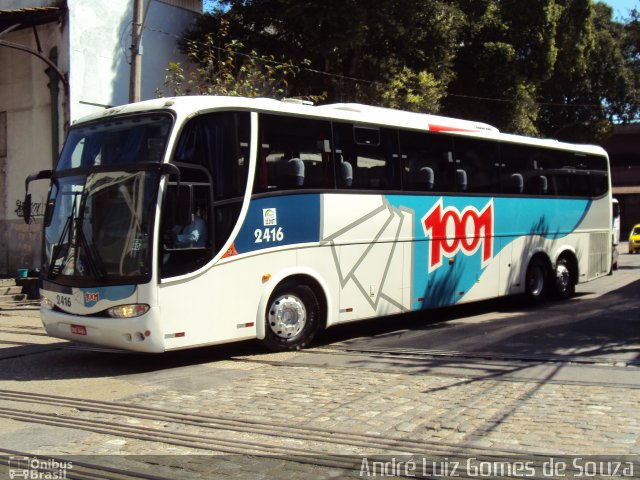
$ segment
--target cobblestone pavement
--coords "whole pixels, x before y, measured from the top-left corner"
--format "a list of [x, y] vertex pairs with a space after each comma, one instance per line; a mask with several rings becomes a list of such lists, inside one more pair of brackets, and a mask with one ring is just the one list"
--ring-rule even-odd
[[[219, 369], [238, 372], [237, 377], [216, 388], [185, 392], [169, 389], [131, 397], [127, 401], [152, 407], [178, 409], [183, 412], [231, 416], [259, 422], [263, 420], [391, 438], [409, 438], [427, 443], [434, 442], [460, 446], [488, 447], [546, 454], [640, 454], [640, 415], [637, 408], [640, 403], [640, 389], [495, 381], [474, 381], [470, 379], [367, 372], [343, 369], [275, 366], [237, 361], [224, 361], [212, 366], [212, 376]], [[344, 453], [343, 447], [337, 444], [331, 453]], [[353, 453], [368, 454], [367, 448]]]
[[[63, 391], [53, 388], [58, 394], [82, 398], [98, 398], [142, 407], [226, 419], [240, 419], [250, 425], [266, 427], [252, 432], [222, 427], [211, 428], [207, 421], [201, 424], [142, 419], [75, 408], [46, 407], [30, 403], [26, 409], [68, 418], [114, 422], [143, 428], [150, 432], [170, 432], [234, 442], [242, 452], [257, 454], [253, 445], [262, 443], [277, 453], [301, 454], [306, 450], [316, 455], [454, 454], [502, 454], [510, 458], [513, 453], [550, 455], [619, 455], [640, 454], [639, 388], [477, 379], [471, 377], [426, 375], [289, 364], [306, 353], [299, 353], [251, 355], [180, 368], [145, 378], [144, 372], [118, 378], [94, 378], [66, 380]], [[228, 449], [207, 445], [200, 449], [197, 442], [181, 445], [123, 435], [77, 430], [61, 434], [63, 428], [0, 419], [0, 445], [38, 455], [176, 455], [189, 473], [210, 471], [211, 463], [200, 463], [188, 454], [230, 453]], [[220, 478], [260, 472], [264, 478], [281, 478], [281, 461], [247, 457], [234, 461], [226, 457], [221, 466], [216, 461], [216, 471]], [[31, 382], [1, 381], [1, 389], [40, 392], [44, 385], [60, 382], [42, 379]], [[279, 430], [278, 426], [295, 428], [310, 432], [323, 432], [323, 438], [303, 439]], [[313, 466], [287, 465], [287, 478], [307, 478]], [[328, 469], [313, 478], [356, 475], [351, 471]], [[100, 382], [112, 386], [97, 397], [90, 392]], [[2, 407], [26, 408], [0, 395]], [[135, 456], [127, 468], [149, 464]], [[153, 473], [170, 475], [173, 467], [165, 466]], [[392, 443], [378, 445], [378, 438]]]

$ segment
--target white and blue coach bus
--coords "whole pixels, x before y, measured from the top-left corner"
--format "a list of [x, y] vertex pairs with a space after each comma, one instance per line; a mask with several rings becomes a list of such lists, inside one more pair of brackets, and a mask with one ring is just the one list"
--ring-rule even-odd
[[[49, 178], [51, 185], [44, 222], [41, 317], [48, 334], [65, 339], [144, 352], [157, 352], [257, 338], [273, 349], [295, 349], [307, 345], [319, 330], [340, 323], [523, 293], [533, 300], [569, 297], [577, 284], [608, 274], [611, 261], [611, 193], [607, 155], [602, 148], [504, 134], [485, 124], [354, 104], [315, 106], [277, 100], [216, 97], [187, 97], [153, 100], [110, 109], [91, 115], [72, 126], [55, 170], [39, 172], [26, 180]], [[197, 242], [175, 240], [196, 217], [204, 227]]]

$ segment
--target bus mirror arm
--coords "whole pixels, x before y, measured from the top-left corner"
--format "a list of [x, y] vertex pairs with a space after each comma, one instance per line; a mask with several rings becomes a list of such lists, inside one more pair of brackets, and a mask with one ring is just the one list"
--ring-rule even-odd
[[189, 225], [192, 221], [192, 213], [193, 209], [192, 204], [192, 196], [191, 189], [188, 185], [181, 189], [181, 175], [180, 170], [176, 165], [169, 163], [161, 164], [160, 171], [160, 175], [174, 175], [178, 178], [176, 179], [177, 205], [177, 223], [183, 225]]
[[31, 219], [31, 194], [28, 193], [28, 188], [31, 181], [43, 179], [51, 179], [52, 175], [52, 170], [43, 170], [36, 173], [30, 175], [26, 178], [25, 183], [25, 196], [24, 201], [22, 207], [24, 223], [29, 224]]
[[164, 176], [165, 175], [175, 175], [177, 178], [177, 185], [179, 188], [181, 177], [180, 170], [176, 165], [168, 163], [164, 163], [160, 168], [160, 174]]

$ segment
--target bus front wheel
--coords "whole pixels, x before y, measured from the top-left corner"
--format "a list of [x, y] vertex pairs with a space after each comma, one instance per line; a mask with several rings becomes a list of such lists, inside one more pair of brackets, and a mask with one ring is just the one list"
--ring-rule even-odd
[[271, 350], [278, 351], [297, 350], [309, 344], [318, 329], [320, 318], [320, 305], [314, 290], [306, 285], [285, 284], [276, 288], [269, 301], [265, 316], [266, 328], [263, 343]]
[[530, 302], [535, 303], [539, 303], [545, 300], [547, 296], [548, 285], [549, 281], [548, 268], [545, 262], [539, 257], [539, 256], [532, 259], [527, 269], [525, 281], [526, 295]]

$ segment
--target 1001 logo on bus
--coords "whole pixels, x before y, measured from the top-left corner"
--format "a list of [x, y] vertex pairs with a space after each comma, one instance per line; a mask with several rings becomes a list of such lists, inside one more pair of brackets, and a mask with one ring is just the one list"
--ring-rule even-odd
[[442, 265], [443, 257], [450, 258], [460, 252], [468, 256], [475, 254], [481, 248], [482, 267], [486, 266], [493, 256], [493, 229], [494, 225], [493, 208], [493, 199], [491, 199], [481, 211], [472, 206], [467, 206], [461, 211], [451, 206], [443, 208], [443, 201], [441, 197], [421, 220], [425, 235], [431, 239], [428, 269], [430, 273]]

